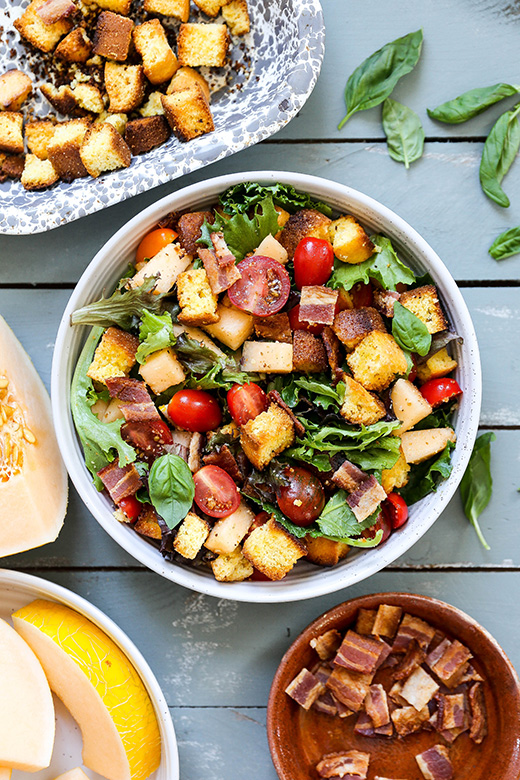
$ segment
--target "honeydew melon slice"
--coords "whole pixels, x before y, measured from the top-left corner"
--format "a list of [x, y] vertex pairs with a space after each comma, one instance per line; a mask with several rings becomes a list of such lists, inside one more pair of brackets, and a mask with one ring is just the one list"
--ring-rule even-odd
[[14, 627], [32, 649], [41, 662], [52, 691], [60, 698], [80, 727], [83, 740], [83, 764], [109, 780], [144, 780], [159, 766], [161, 751], [160, 734], [153, 705], [141, 679], [127, 657], [105, 633], [89, 620], [77, 612], [65, 606], [44, 600], [37, 600], [12, 614]]

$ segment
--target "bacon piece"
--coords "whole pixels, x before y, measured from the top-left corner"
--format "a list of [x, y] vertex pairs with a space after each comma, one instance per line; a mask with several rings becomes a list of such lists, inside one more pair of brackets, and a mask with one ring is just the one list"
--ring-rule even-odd
[[467, 668], [458, 681], [458, 685], [470, 682], [483, 682], [484, 679], [469, 662]]
[[120, 408], [127, 422], [141, 422], [151, 420], [161, 420], [160, 414], [152, 400], [144, 382], [138, 380], [125, 377], [114, 377], [106, 379], [106, 385], [112, 398], [116, 397], [122, 402]]
[[239, 483], [243, 482], [245, 476], [240, 469], [234, 456], [227, 445], [225, 444], [220, 447], [218, 451], [214, 451], [203, 457], [203, 461], [205, 465], [215, 465], [221, 468], [229, 474], [235, 482]]
[[69, 16], [77, 11], [77, 7], [72, 0], [46, 0], [36, 11], [36, 13], [45, 24], [53, 24], [58, 21]]
[[385, 643], [381, 640], [358, 634], [350, 629], [345, 636], [341, 645], [334, 659], [334, 664], [344, 667], [352, 671], [358, 672], [366, 674], [375, 672], [379, 658], [384, 647]]
[[264, 317], [254, 316], [254, 327], [256, 335], [260, 338], [264, 338], [270, 341], [276, 341], [284, 343], [292, 343], [292, 332], [288, 315], [284, 312]]
[[165, 449], [164, 443], [161, 438], [161, 432], [154, 430], [154, 420], [141, 422], [128, 422], [121, 426], [121, 435], [123, 439], [129, 443], [136, 449], [139, 459], [144, 460], [150, 464], [158, 457], [164, 453]]
[[471, 716], [470, 738], [477, 744], [480, 744], [487, 735], [487, 712], [484, 695], [483, 687], [480, 682], [476, 682], [470, 689], [468, 694]]
[[[332, 477], [332, 481], [339, 487], [351, 493], [357, 490], [360, 486], [368, 477], [368, 475], [348, 460], [345, 460], [339, 468], [335, 472]], [[375, 620], [376, 610], [373, 610]], [[370, 632], [365, 633], [371, 633], [371, 629]]]
[[121, 468], [117, 461], [113, 461], [98, 472], [98, 475], [113, 501], [118, 505], [123, 498], [134, 495], [142, 486], [142, 482], [134, 464], [129, 464]]
[[335, 377], [334, 385], [342, 378], [342, 373], [341, 368], [343, 353], [340, 342], [333, 330], [330, 326], [325, 326], [321, 334], [321, 338], [325, 347], [328, 362], [333, 374]]
[[390, 721], [383, 726], [376, 728], [375, 729], [371, 719], [366, 712], [361, 712], [359, 715], [354, 728], [354, 733], [370, 738], [380, 736], [392, 736], [394, 731], [392, 722]]
[[392, 640], [397, 631], [402, 614], [402, 608], [397, 606], [387, 605], [383, 604], [379, 606], [373, 628], [371, 633], [379, 637], [385, 637]]
[[333, 717], [338, 715], [338, 711], [334, 697], [330, 691], [326, 691], [313, 703], [313, 709], [316, 711]]
[[459, 729], [467, 730], [468, 726], [468, 715], [465, 703], [465, 697], [463, 693], [460, 694], [451, 694], [447, 695], [441, 694], [436, 695], [438, 705], [436, 727], [438, 731], [442, 732], [446, 730]]
[[193, 473], [197, 472], [201, 467], [201, 452], [205, 439], [204, 435], [199, 432], [193, 432], [189, 445], [188, 456], [187, 462], [190, 469]]
[[376, 665], [376, 670], [382, 667], [388, 659], [392, 651], [391, 647], [384, 641], [382, 647], [381, 652]]
[[418, 667], [408, 678], [404, 684], [400, 695], [418, 711], [422, 710], [428, 703], [439, 689], [439, 685], [433, 679], [422, 667]]
[[439, 648], [434, 653], [434, 662], [432, 665], [427, 658], [427, 663], [439, 679], [449, 688], [457, 687], [462, 676], [467, 672], [468, 662], [472, 655], [468, 648], [463, 645], [457, 640], [450, 642], [446, 640], [442, 643], [443, 647], [443, 651], [440, 657], [436, 660]]
[[347, 497], [346, 501], [352, 510], [358, 522], [362, 522], [375, 512], [383, 500], [386, 500], [386, 492], [373, 475], [364, 480], [358, 488]]
[[353, 710], [349, 709], [346, 704], [340, 701], [332, 694], [331, 694], [337, 707], [338, 715], [340, 718], [344, 719], [354, 714]]
[[189, 456], [189, 451], [193, 435], [190, 431], [174, 430], [172, 433], [172, 443], [165, 448], [167, 452], [176, 455], [181, 458], [187, 463]]
[[399, 627], [392, 649], [393, 652], [405, 652], [410, 642], [415, 639], [419, 645], [423, 650], [427, 650], [435, 634], [435, 629], [430, 625], [421, 619], [406, 613], [403, 618]]
[[316, 652], [321, 660], [329, 660], [336, 654], [342, 640], [341, 635], [336, 629], [332, 629], [310, 640], [310, 645]]
[[373, 674], [364, 674], [351, 671], [341, 667], [335, 667], [326, 684], [328, 689], [332, 691], [336, 699], [353, 712], [359, 712], [362, 706], [373, 678]]
[[431, 650], [426, 659], [426, 663], [433, 671], [433, 666], [441, 659], [445, 651], [450, 647], [451, 643], [447, 638], [444, 638], [435, 648]]
[[275, 390], [273, 390], [268, 393], [268, 400], [277, 405], [289, 415], [293, 423], [296, 436], [301, 437], [305, 434], [305, 427], [296, 416], [292, 410], [283, 400], [279, 392]]
[[392, 676], [394, 680], [400, 680], [409, 677], [413, 671], [425, 661], [426, 655], [424, 651], [420, 647], [416, 640], [412, 640], [408, 647], [406, 652], [399, 664], [394, 671]]
[[398, 735], [404, 737], [421, 730], [429, 719], [430, 715], [428, 707], [423, 708], [421, 711], [417, 711], [413, 706], [408, 706], [396, 709], [391, 712], [391, 719]]
[[316, 700], [325, 690], [325, 685], [321, 682], [310, 672], [305, 667], [290, 684], [284, 691], [305, 710], [309, 710]]
[[399, 682], [395, 682], [390, 690], [388, 694], [391, 700], [396, 704], [400, 705], [404, 707], [408, 706], [407, 701], [403, 698], [401, 694], [403, 687], [403, 683]]
[[236, 264], [236, 258], [230, 250], [225, 240], [223, 232], [215, 232], [210, 234], [217, 261], [220, 267], [222, 267]]
[[363, 634], [367, 635], [371, 634], [377, 613], [376, 610], [370, 609], [360, 608], [357, 615], [355, 630], [358, 634]]
[[395, 778], [391, 778], [383, 777], [379, 775], [375, 776], [374, 780], [398, 780]]
[[384, 687], [380, 684], [375, 684], [370, 687], [365, 701], [365, 708], [367, 713], [372, 721], [375, 729], [384, 726], [390, 722], [390, 716], [387, 697]]
[[393, 317], [395, 302], [399, 300], [401, 293], [388, 290], [387, 291], [375, 289], [374, 288], [373, 297], [374, 308], [386, 317], [391, 318]]
[[416, 760], [420, 770], [426, 780], [452, 780], [453, 776], [453, 768], [449, 756], [448, 750], [445, 746], [437, 745], [416, 756]]
[[370, 758], [370, 754], [355, 750], [327, 754], [323, 756], [316, 766], [316, 770], [319, 776], [323, 778], [340, 778], [351, 777], [366, 780], [367, 776]]
[[316, 286], [303, 286], [301, 290], [299, 317], [301, 321], [316, 324], [333, 325], [335, 314], [335, 309], [339, 292], [335, 290], [322, 286], [314, 285]]
[[216, 256], [209, 248], [199, 248], [198, 253], [205, 269], [212, 292], [217, 295], [227, 290], [237, 281], [242, 277], [236, 265], [221, 265]]

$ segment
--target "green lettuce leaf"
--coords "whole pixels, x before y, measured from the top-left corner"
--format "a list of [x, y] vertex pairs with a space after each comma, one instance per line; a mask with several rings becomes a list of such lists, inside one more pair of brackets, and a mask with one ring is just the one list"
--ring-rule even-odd
[[372, 279], [378, 281], [385, 290], [391, 290], [395, 291], [398, 284], [414, 284], [415, 276], [412, 270], [401, 262], [394, 250], [390, 239], [380, 235], [373, 235], [370, 240], [376, 245], [376, 251], [372, 257], [361, 263], [353, 265], [336, 260], [334, 270], [328, 286], [335, 288], [341, 287], [348, 291], [358, 282], [368, 283]]
[[408, 505], [414, 504], [423, 498], [431, 492], [435, 492], [439, 484], [450, 476], [452, 470], [451, 453], [456, 444], [449, 441], [445, 448], [440, 455], [434, 457], [412, 467], [410, 473], [408, 482], [399, 492]]
[[348, 495], [344, 490], [340, 490], [330, 498], [316, 522], [323, 534], [330, 537], [339, 538], [353, 537], [360, 535], [361, 531], [369, 528], [377, 522], [380, 512], [379, 508], [364, 521], [358, 522], [352, 510], [346, 501]]
[[176, 340], [173, 330], [173, 324], [170, 314], [166, 313], [162, 315], [152, 313], [148, 311], [144, 311], [142, 316], [139, 334], [140, 342], [136, 355], [137, 362], [144, 363], [149, 355], [159, 350], [164, 349], [175, 344]]
[[295, 385], [305, 391], [308, 398], [317, 406], [326, 410], [331, 406], [337, 410], [343, 403], [345, 394], [345, 386], [344, 382], [339, 382], [334, 388], [331, 384], [330, 379], [324, 375], [319, 375], [311, 379], [303, 377], [295, 380]]
[[164, 300], [165, 294], [152, 294], [157, 281], [155, 277], [145, 278], [144, 283], [139, 287], [129, 290], [116, 289], [114, 293], [108, 298], [102, 298], [83, 307], [73, 312], [71, 318], [71, 325], [85, 325], [98, 326], [105, 328], [116, 326], [126, 330], [132, 327], [136, 319], [141, 319], [145, 312], [153, 314], [161, 314], [164, 310]]
[[237, 213], [229, 220], [224, 220], [217, 213], [215, 221], [211, 226], [205, 221], [201, 229], [201, 237], [197, 242], [205, 244], [211, 248], [212, 244], [210, 236], [211, 232], [222, 232], [227, 245], [237, 261], [241, 260], [250, 252], [256, 249], [263, 239], [268, 235], [274, 235], [279, 231], [278, 215], [274, 207], [272, 196], [268, 196], [257, 203], [252, 219], [247, 214]]
[[333, 213], [332, 208], [323, 202], [315, 200], [305, 193], [298, 192], [290, 185], [283, 184], [263, 185], [253, 182], [243, 182], [227, 189], [220, 197], [220, 203], [226, 213], [231, 214], [246, 212], [270, 195], [275, 203], [289, 212], [294, 213], [301, 209], [315, 209], [330, 217]]

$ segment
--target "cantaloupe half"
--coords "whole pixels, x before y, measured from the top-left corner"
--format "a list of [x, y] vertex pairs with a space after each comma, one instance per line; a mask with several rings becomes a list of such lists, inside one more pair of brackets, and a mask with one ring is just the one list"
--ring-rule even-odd
[[4, 320], [0, 315], [0, 557], [16, 553], [54, 541], [62, 526], [67, 506], [67, 474], [58, 447], [53, 426], [49, 396], [30, 359]]
[[144, 780], [159, 766], [161, 751], [160, 733], [152, 702], [137, 672], [126, 656], [106, 634], [89, 620], [77, 612], [65, 606], [44, 600], [36, 600], [13, 614], [13, 624], [41, 662], [51, 688], [62, 701], [79, 725], [83, 740], [83, 764], [109, 780]]
[[0, 767], [0, 780], [11, 780], [12, 772], [12, 770], [8, 768], [4, 768]]
[[[87, 776], [82, 770], [81, 768], [75, 768], [68, 771], [54, 779], [56, 780], [90, 780]], [[1, 775], [0, 776], [0, 780], [2, 780]]]
[[52, 696], [47, 680], [41, 665], [33, 651], [12, 627], [4, 621], [0, 619], [0, 764], [7, 768], [0, 777], [10, 778], [10, 768], [31, 772], [38, 771], [49, 766], [53, 749], [55, 730], [55, 720]]

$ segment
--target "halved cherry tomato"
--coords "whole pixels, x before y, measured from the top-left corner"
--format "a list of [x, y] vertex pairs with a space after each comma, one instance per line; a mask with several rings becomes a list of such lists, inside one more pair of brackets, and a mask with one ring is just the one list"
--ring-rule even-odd
[[174, 231], [168, 228], [157, 228], [149, 233], [143, 238], [138, 247], [136, 253], [136, 263], [141, 263], [155, 256], [160, 250], [174, 241], [178, 234]]
[[306, 330], [315, 335], [319, 335], [323, 330], [325, 326], [318, 324], [312, 324], [306, 321], [300, 320], [299, 315], [300, 307], [299, 304], [288, 312], [290, 324], [292, 330]]
[[303, 286], [316, 285], [323, 285], [327, 282], [331, 275], [334, 267], [334, 255], [332, 245], [328, 241], [312, 237], [305, 237], [299, 243], [295, 251], [294, 258], [294, 274], [296, 287], [301, 290]]
[[133, 523], [137, 520], [140, 513], [144, 505], [136, 499], [135, 496], [127, 496], [129, 497], [122, 498], [119, 503], [119, 507], [123, 512], [129, 521], [129, 522]]
[[194, 501], [203, 512], [212, 517], [219, 518], [227, 517], [237, 509], [240, 503], [240, 495], [234, 480], [221, 468], [214, 465], [206, 465], [194, 474], [195, 492]]
[[325, 504], [325, 495], [323, 487], [317, 477], [307, 470], [298, 466], [290, 466], [284, 469], [284, 474], [288, 481], [289, 485], [279, 487], [277, 491], [277, 503], [282, 513], [298, 526], [306, 527], [314, 522], [321, 513]]
[[406, 523], [408, 519], [408, 508], [406, 503], [400, 495], [392, 491], [382, 503], [382, 511], [384, 516], [391, 525], [392, 530], [398, 529]]
[[234, 421], [237, 425], [243, 425], [253, 419], [266, 410], [268, 405], [266, 393], [260, 386], [254, 383], [250, 383], [244, 385], [234, 384], [227, 394], [227, 401], [230, 413]]
[[172, 444], [173, 440], [171, 431], [167, 424], [162, 420], [153, 420], [149, 422], [155, 440], [162, 444]]
[[252, 581], [270, 582], [273, 581], [259, 570], [255, 568], [254, 567], [253, 574], [248, 578]]
[[206, 391], [195, 389], [185, 389], [174, 394], [168, 405], [168, 416], [175, 425], [187, 430], [197, 432], [206, 432], [218, 428], [222, 420], [222, 413], [219, 405], [215, 398]]
[[349, 291], [354, 308], [368, 307], [373, 305], [373, 288], [371, 283], [357, 282]]
[[247, 258], [238, 263], [237, 267], [242, 277], [229, 288], [228, 295], [232, 304], [243, 310], [258, 316], [268, 316], [276, 313], [284, 307], [288, 299], [291, 285], [289, 274], [281, 264], [274, 259], [259, 255]]
[[372, 539], [376, 536], [377, 531], [382, 530], [383, 534], [380, 544], [386, 541], [390, 535], [392, 531], [392, 527], [390, 521], [385, 516], [382, 511], [375, 524], [370, 527], [362, 532], [362, 537]]
[[433, 379], [429, 380], [421, 386], [420, 390], [423, 396], [433, 408], [438, 406], [461, 395], [462, 391], [459, 385], [453, 378], [446, 378]]

